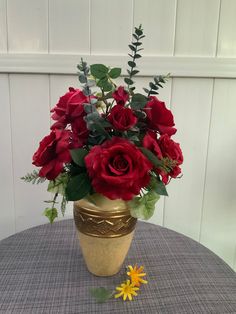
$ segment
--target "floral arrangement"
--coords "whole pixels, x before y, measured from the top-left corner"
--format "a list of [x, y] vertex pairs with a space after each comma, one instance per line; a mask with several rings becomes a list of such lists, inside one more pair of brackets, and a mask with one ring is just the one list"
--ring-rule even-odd
[[67, 93], [61, 97], [55, 107], [51, 110], [53, 123], [50, 134], [43, 138], [33, 156], [33, 164], [41, 169], [21, 178], [28, 182], [37, 183], [49, 180], [48, 191], [54, 193], [53, 199], [45, 202], [52, 203], [44, 212], [51, 222], [59, 215], [56, 207], [58, 194], [62, 195], [60, 208], [64, 216], [66, 202], [82, 199], [94, 193], [99, 193], [110, 199], [122, 199], [128, 202], [133, 217], [147, 219], [153, 215], [155, 204], [161, 195], [167, 195], [166, 186], [172, 178], [180, 177], [183, 158], [180, 145], [171, 138], [176, 132], [173, 114], [157, 96], [159, 88], [162, 88], [169, 76], [157, 76], [149, 83], [149, 87], [143, 89], [145, 93], [135, 93], [134, 78], [138, 73], [136, 62], [141, 56], [142, 44], [141, 40], [145, 37], [141, 25], [135, 29], [130, 47], [127, 76], [123, 79], [125, 84], [116, 84], [114, 80], [121, 76], [121, 69], [108, 67], [102, 64], [94, 64], [90, 66], [82, 60], [78, 67], [78, 78], [82, 85], [81, 89], [70, 87]]

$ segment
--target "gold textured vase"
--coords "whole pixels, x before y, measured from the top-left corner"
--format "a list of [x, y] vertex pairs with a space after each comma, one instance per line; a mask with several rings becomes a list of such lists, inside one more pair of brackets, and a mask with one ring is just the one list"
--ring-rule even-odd
[[137, 219], [132, 217], [125, 201], [121, 200], [111, 200], [99, 194], [95, 194], [87, 198], [74, 202], [74, 218], [77, 229], [80, 245], [88, 270], [93, 274], [99, 276], [111, 276], [117, 273], [120, 269], [128, 252], [132, 240]]

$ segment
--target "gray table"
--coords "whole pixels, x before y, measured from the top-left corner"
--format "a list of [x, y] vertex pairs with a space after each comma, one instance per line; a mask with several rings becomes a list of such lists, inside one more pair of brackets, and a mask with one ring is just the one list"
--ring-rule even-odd
[[[236, 313], [236, 273], [218, 257], [210, 251], [189, 238], [164, 228], [150, 224], [139, 222], [136, 231], [135, 237], [124, 266], [118, 275], [108, 278], [100, 278], [92, 275], [87, 271], [83, 261], [76, 236], [73, 220], [65, 220], [52, 225], [47, 224], [24, 231], [1, 241], [0, 246], [0, 313], [97, 313], [176, 313], [220, 313]], [[132, 302], [124, 302], [120, 299], [111, 299], [107, 303], [99, 304], [90, 296], [89, 288], [103, 286], [112, 289], [124, 279], [125, 265], [139, 263], [145, 266], [148, 276], [148, 284], [142, 286], [142, 290], [138, 297]]]

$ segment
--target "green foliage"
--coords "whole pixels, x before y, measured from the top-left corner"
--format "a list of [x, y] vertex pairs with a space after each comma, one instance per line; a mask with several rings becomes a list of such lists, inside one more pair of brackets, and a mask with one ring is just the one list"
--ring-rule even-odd
[[100, 288], [91, 288], [90, 291], [91, 295], [98, 301], [96, 302], [103, 303], [105, 302], [113, 296], [113, 291], [111, 291], [103, 287], [98, 287]]
[[142, 58], [141, 57], [141, 56], [138, 52], [142, 50], [143, 49], [139, 47], [143, 44], [139, 41], [146, 36], [143, 35], [143, 30], [141, 24], [137, 29], [135, 26], [135, 31], [133, 35], [132, 36], [134, 37], [135, 41], [134, 41], [129, 45], [130, 51], [131, 49], [131, 54], [127, 54], [132, 58], [130, 59], [132, 60], [128, 61], [128, 66], [131, 68], [127, 70], [129, 77], [124, 79], [125, 83], [127, 84], [129, 89], [132, 91], [136, 88], [134, 87], [129, 87], [134, 84], [134, 80], [133, 82], [132, 77], [138, 73], [140, 71], [134, 69], [136, 66], [136, 59]]
[[112, 68], [108, 74], [110, 78], [114, 79], [118, 78], [121, 74], [121, 68]]
[[163, 88], [163, 86], [162, 84], [166, 83], [169, 77], [170, 77], [170, 73], [169, 72], [166, 76], [162, 76], [162, 75], [154, 77], [154, 82], [149, 82], [149, 85], [150, 89], [144, 88], [143, 89], [148, 95], [146, 96], [150, 97], [149, 96], [158, 94], [158, 90], [159, 88]]
[[52, 207], [54, 208], [46, 208], [44, 212], [44, 214], [49, 220], [51, 224], [52, 224], [55, 219], [56, 218], [58, 217], [58, 213], [56, 208]]
[[148, 158], [155, 167], [159, 167], [162, 166], [162, 161], [157, 158], [151, 151], [146, 148], [142, 147], [140, 147], [140, 149], [144, 155]]
[[67, 201], [65, 196], [63, 195], [61, 203], [61, 209], [60, 207], [62, 215], [64, 216], [66, 208]]
[[94, 64], [90, 66], [90, 69], [91, 73], [95, 78], [100, 79], [104, 78], [108, 73], [109, 72], [109, 68], [102, 64]]
[[70, 179], [68, 182], [66, 189], [66, 197], [68, 201], [74, 201], [79, 200], [86, 196], [91, 190], [92, 189], [89, 177], [88, 177], [87, 173], [82, 173], [80, 174], [75, 176], [70, 178]]
[[78, 76], [79, 80], [81, 84], [84, 84], [83, 89], [83, 93], [88, 96], [90, 96], [92, 93], [90, 87], [94, 85], [95, 85], [95, 81], [88, 79], [90, 69], [86, 62], [81, 58], [81, 61], [79, 65], [77, 65], [78, 71], [79, 69]]
[[132, 200], [128, 202], [128, 205], [130, 209], [131, 215], [136, 218], [140, 218], [146, 220], [147, 220], [152, 217], [153, 214], [155, 209], [155, 205], [157, 201], [158, 201], [160, 197], [157, 193], [152, 190], [151, 190], [142, 196], [136, 197]]
[[160, 179], [161, 178], [154, 176], [156, 177], [152, 176], [150, 181], [149, 188], [149, 189], [154, 191], [155, 192], [160, 195], [168, 196], [168, 194], [166, 188], [164, 184]]
[[88, 151], [82, 148], [78, 148], [80, 149], [76, 149], [70, 150], [70, 152], [72, 159], [77, 165], [81, 167], [85, 167], [84, 157], [85, 159], [85, 157], [88, 153]]
[[65, 191], [68, 181], [68, 174], [66, 173], [61, 173], [56, 179], [49, 181], [49, 182], [48, 186], [47, 191], [55, 194], [57, 193], [58, 194], [65, 195]]
[[33, 170], [32, 173], [28, 173], [23, 177], [21, 177], [21, 179], [28, 183], [31, 182], [33, 184], [37, 184], [45, 182], [46, 178], [42, 177], [39, 176], [39, 171], [35, 170]]
[[98, 87], [100, 87], [103, 92], [108, 92], [112, 90], [114, 86], [114, 84], [112, 81], [112, 79], [118, 78], [120, 76], [121, 72], [121, 68], [112, 68], [110, 71], [109, 68], [102, 64], [94, 64], [90, 66], [91, 73], [97, 81], [96, 82]]
[[132, 96], [132, 101], [131, 99], [130, 105], [132, 109], [136, 110], [144, 108], [147, 102], [147, 97], [144, 96], [144, 95], [137, 93]]

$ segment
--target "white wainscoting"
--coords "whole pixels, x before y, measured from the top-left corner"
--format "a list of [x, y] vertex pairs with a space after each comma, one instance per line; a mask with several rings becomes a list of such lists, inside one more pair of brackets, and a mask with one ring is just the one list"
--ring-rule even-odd
[[[147, 85], [153, 75], [171, 72], [171, 78], [159, 95], [173, 111], [178, 131], [174, 139], [181, 143], [185, 158], [181, 180], [173, 180], [168, 188], [169, 196], [160, 200], [155, 214], [151, 222], [173, 229], [201, 242], [220, 256], [232, 267], [236, 270], [236, 172], [234, 164], [236, 153], [236, 23], [236, 0], [230, 0], [44, 0], [0, 0], [0, 104], [1, 108], [0, 123], [0, 149], [1, 153], [0, 172], [0, 239], [30, 227], [47, 222], [42, 213], [44, 206], [43, 200], [50, 198], [44, 185], [32, 186], [21, 181], [20, 177], [33, 169], [31, 162], [32, 155], [42, 137], [49, 133], [50, 121], [49, 109], [56, 103], [59, 96], [65, 93], [69, 86], [79, 86], [76, 74], [76, 66], [82, 56], [90, 63], [102, 62], [112, 66], [122, 66], [125, 71], [127, 59], [127, 46], [130, 42], [133, 26], [142, 23], [147, 36], [144, 40], [145, 49], [139, 63], [140, 73], [135, 82], [139, 90]], [[65, 218], [72, 217], [72, 208], [70, 204]]]

